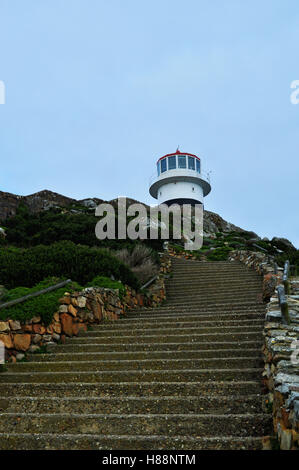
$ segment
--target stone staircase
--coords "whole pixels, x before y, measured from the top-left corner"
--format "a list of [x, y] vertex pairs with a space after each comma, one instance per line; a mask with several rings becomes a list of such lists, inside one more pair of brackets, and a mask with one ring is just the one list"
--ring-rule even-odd
[[174, 259], [172, 276], [167, 282], [167, 302], [158, 309], [143, 309], [130, 314], [119, 322], [101, 324], [79, 337], [66, 340], [66, 344], [56, 346], [51, 354], [32, 355], [28, 361], [10, 365], [8, 372], [0, 374], [0, 449], [173, 449], [258, 449], [262, 447], [261, 437], [271, 434], [272, 415], [263, 413], [261, 390], [262, 361], [261, 357], [262, 335], [265, 309], [261, 299], [262, 286], [260, 276], [238, 263], [222, 262], [203, 262]]

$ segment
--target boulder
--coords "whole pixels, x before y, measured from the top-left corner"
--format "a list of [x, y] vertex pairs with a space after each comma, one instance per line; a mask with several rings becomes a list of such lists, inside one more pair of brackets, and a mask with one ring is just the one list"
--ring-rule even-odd
[[14, 345], [15, 349], [22, 351], [27, 351], [29, 348], [31, 341], [31, 335], [29, 334], [18, 334], [14, 335]]
[[62, 332], [69, 336], [72, 336], [73, 334], [73, 321], [71, 316], [65, 313], [64, 313], [60, 315], [61, 324], [62, 328]]
[[71, 304], [69, 304], [68, 307], [68, 312], [74, 317], [78, 316], [77, 315], [77, 309]]
[[9, 349], [13, 348], [13, 342], [10, 334], [0, 334], [0, 341], [2, 341], [7, 349]]
[[11, 330], [18, 331], [16, 330], [21, 330], [21, 325], [19, 321], [13, 320], [9, 320], [9, 323]]
[[1, 334], [3, 332], [9, 332], [10, 330], [9, 324], [8, 322], [4, 322], [0, 321], [0, 330]]

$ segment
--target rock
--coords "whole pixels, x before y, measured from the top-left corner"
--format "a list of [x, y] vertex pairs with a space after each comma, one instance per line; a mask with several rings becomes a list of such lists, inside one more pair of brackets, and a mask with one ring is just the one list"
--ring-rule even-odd
[[34, 335], [32, 340], [34, 344], [36, 344], [40, 343], [40, 342], [42, 338], [43, 337], [39, 334], [36, 334]]
[[101, 304], [100, 304], [96, 301], [95, 300], [92, 304], [92, 310], [94, 314], [95, 319], [99, 321], [102, 320], [103, 315], [102, 312], [102, 308]]
[[18, 331], [16, 330], [21, 330], [21, 325], [19, 321], [13, 320], [9, 320], [9, 323], [11, 330]]
[[32, 332], [33, 327], [32, 326], [31, 324], [27, 324], [23, 326], [23, 331], [26, 332]]
[[72, 334], [76, 336], [78, 335], [79, 329], [79, 324], [77, 323], [73, 323], [72, 328]]
[[86, 305], [86, 298], [82, 296], [81, 296], [77, 298], [78, 305], [80, 308], [84, 308]]
[[60, 304], [65, 304], [69, 305], [71, 302], [71, 300], [70, 295], [68, 296], [64, 296], [63, 298], [59, 299]]
[[73, 332], [73, 321], [71, 316], [65, 313], [64, 313], [60, 315], [61, 324], [62, 328], [62, 332], [69, 336], [72, 336]]
[[36, 351], [40, 350], [40, 347], [36, 345], [32, 345], [30, 346], [28, 351], [31, 353], [35, 353]]
[[59, 314], [60, 313], [56, 312], [53, 317], [53, 319], [56, 321], [54, 322], [59, 322], [60, 320]]
[[0, 321], [0, 332], [8, 332], [10, 331], [10, 327], [8, 322], [4, 322]]
[[61, 305], [59, 308], [59, 312], [62, 313], [66, 313], [68, 310], [68, 306], [66, 305]]
[[44, 335], [43, 337], [43, 341], [48, 343], [49, 342], [53, 341], [52, 340], [52, 336], [51, 334], [49, 335]]
[[71, 304], [69, 305], [68, 306], [68, 312], [74, 317], [78, 316], [77, 315], [77, 309]]
[[15, 349], [23, 351], [27, 351], [29, 348], [31, 341], [31, 335], [29, 334], [18, 334], [14, 335], [14, 343]]
[[46, 332], [46, 328], [40, 324], [34, 324], [33, 327], [33, 332], [37, 334], [42, 335]]
[[41, 321], [41, 317], [40, 316], [36, 316], [32, 318], [32, 323], [40, 323]]
[[13, 348], [13, 342], [10, 334], [0, 334], [0, 341], [2, 341], [7, 349], [9, 349]]
[[54, 341], [59, 342], [60, 340], [60, 335], [56, 333], [53, 333], [52, 338]]
[[61, 332], [61, 324], [57, 322], [56, 321], [53, 325], [53, 331], [58, 334], [62, 333]]
[[20, 361], [21, 360], [25, 358], [25, 354], [21, 353], [19, 353], [16, 355], [16, 359]]
[[295, 246], [287, 239], [283, 238], [275, 237], [273, 239], [272, 237], [271, 243], [275, 245], [277, 247], [285, 251], [290, 251], [296, 250]]
[[280, 449], [283, 450], [290, 450], [292, 446], [292, 431], [287, 429], [282, 429], [280, 433]]

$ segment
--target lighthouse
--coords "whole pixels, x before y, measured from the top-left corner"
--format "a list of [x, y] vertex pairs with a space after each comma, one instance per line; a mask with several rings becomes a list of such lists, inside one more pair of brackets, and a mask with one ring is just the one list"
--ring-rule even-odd
[[179, 204], [203, 204], [203, 198], [209, 194], [211, 190], [210, 182], [203, 176], [202, 171], [201, 159], [196, 155], [177, 150], [175, 153], [168, 154], [161, 157], [157, 162], [157, 173], [149, 189], [150, 194], [153, 198], [157, 199], [159, 204], [163, 203], [169, 205], [176, 203]]

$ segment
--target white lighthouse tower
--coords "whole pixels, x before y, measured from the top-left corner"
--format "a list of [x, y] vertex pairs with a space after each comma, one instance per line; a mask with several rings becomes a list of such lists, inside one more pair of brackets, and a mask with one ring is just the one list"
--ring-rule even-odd
[[157, 176], [151, 184], [149, 191], [152, 197], [158, 200], [159, 205], [163, 203], [170, 205], [174, 203], [181, 204], [190, 204], [194, 205], [199, 203], [203, 204], [203, 198], [210, 193], [211, 189], [210, 181], [203, 177], [201, 166], [201, 159], [196, 155], [184, 152], [178, 150], [174, 153], [165, 155], [157, 161]]

